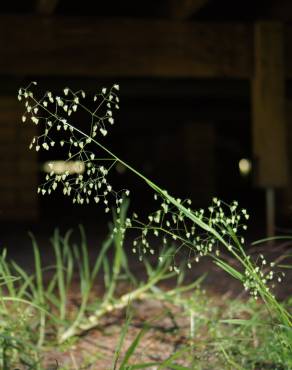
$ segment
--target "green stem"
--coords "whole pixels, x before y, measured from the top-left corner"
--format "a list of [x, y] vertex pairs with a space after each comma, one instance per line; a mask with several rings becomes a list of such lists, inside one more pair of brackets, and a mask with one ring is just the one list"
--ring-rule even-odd
[[100, 306], [88, 320], [83, 324], [72, 326], [61, 335], [59, 339], [59, 343], [63, 343], [71, 337], [79, 334], [85, 331], [91, 330], [97, 326], [99, 318], [106, 314], [115, 310], [124, 308], [132, 301], [139, 299], [159, 281], [165, 272], [165, 268], [162, 268], [156, 275], [145, 284], [133, 291], [125, 294], [120, 297], [117, 301], [112, 304], [108, 302]]

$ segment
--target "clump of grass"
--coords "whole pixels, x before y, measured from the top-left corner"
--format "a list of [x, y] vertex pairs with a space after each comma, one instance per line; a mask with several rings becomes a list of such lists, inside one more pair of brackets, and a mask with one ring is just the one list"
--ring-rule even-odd
[[6, 370], [11, 369], [20, 363], [30, 369], [37, 369], [39, 356], [37, 342], [41, 343], [43, 331], [37, 329], [45, 313], [45, 309], [40, 305], [38, 300], [33, 297], [34, 292], [29, 289], [29, 280], [22, 277], [23, 270], [14, 263], [8, 262], [6, 249], [4, 249], [0, 257], [0, 269], [1, 273], [0, 298], [0, 368]]
[[[124, 246], [124, 233], [113, 233], [113, 229], [124, 225], [129, 202], [125, 201], [122, 206], [118, 217], [114, 215], [113, 223], [110, 227], [110, 232], [100, 249], [95, 261], [90, 262], [87, 243], [84, 228], [80, 227], [81, 240], [80, 245], [72, 244], [71, 239], [72, 231], [68, 231], [63, 237], [56, 229], [51, 240], [55, 256], [55, 263], [50, 266], [43, 266], [40, 253], [40, 249], [33, 235], [31, 235], [34, 257], [35, 270], [33, 274], [29, 274], [19, 265], [13, 261], [7, 261], [5, 249], [0, 259], [0, 268], [2, 280], [0, 302], [0, 314], [2, 319], [0, 323], [0, 340], [2, 351], [0, 358], [1, 368], [5, 369], [15, 363], [30, 363], [33, 369], [37, 369], [37, 365], [41, 360], [41, 351], [43, 347], [59, 345], [88, 330], [97, 326], [104, 315], [108, 315], [115, 310], [125, 309], [131, 301], [147, 299], [149, 294], [159, 296], [160, 292], [156, 286], [160, 281], [174, 277], [175, 273], [169, 272], [170, 258], [152, 265], [145, 259], [144, 263], [146, 275], [145, 280], [137, 280], [131, 272]], [[78, 286], [80, 301], [74, 310], [70, 304], [70, 294], [72, 290], [76, 291]], [[201, 279], [187, 286], [181, 286], [182, 278], [175, 288], [175, 292], [192, 290], [199, 283]], [[104, 293], [102, 297], [96, 297], [95, 292], [96, 282], [104, 279]], [[119, 295], [119, 281], [128, 281], [131, 291]], [[77, 286], [73, 281], [74, 276], [80, 278]], [[113, 264], [108, 258], [113, 251]], [[173, 295], [174, 291], [168, 293]]]

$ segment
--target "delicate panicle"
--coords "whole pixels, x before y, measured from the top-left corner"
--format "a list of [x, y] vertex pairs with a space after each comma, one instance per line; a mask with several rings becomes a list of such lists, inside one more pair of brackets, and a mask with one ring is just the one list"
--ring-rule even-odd
[[[101, 156], [94, 152], [91, 145], [99, 130], [101, 137], [108, 135], [107, 123], [114, 124], [112, 107], [107, 105], [114, 99], [118, 101], [116, 93], [119, 89], [117, 83], [109, 89], [103, 88], [101, 92], [94, 95], [94, 101], [98, 101], [98, 107], [92, 111], [83, 105], [82, 100], [86, 98], [85, 92], [81, 90], [75, 92], [68, 87], [63, 88], [63, 95], [56, 95], [49, 91], [45, 93], [43, 97], [37, 99], [31, 90], [33, 83], [24, 88], [18, 90], [18, 100], [24, 100], [26, 112], [22, 117], [22, 122], [26, 122], [28, 116], [34, 124], [40, 125], [40, 135], [33, 138], [29, 148], [38, 151], [42, 149], [48, 151], [55, 145], [55, 135], [62, 135], [59, 145], [65, 148], [67, 155], [66, 162], [81, 163], [85, 169], [83, 175], [66, 172], [61, 176], [52, 171], [46, 176], [46, 182], [39, 187], [39, 194], [50, 194], [57, 189], [59, 183], [64, 195], [72, 197], [73, 203], [89, 203], [91, 199], [96, 203], [103, 199], [106, 214], [110, 210], [108, 197], [112, 196], [120, 203], [129, 191], [123, 190], [116, 192], [110, 184], [108, 178], [109, 173], [116, 163], [114, 158], [104, 158], [104, 152]], [[89, 116], [89, 124], [80, 126], [73, 124], [70, 116], [78, 110]]]
[[[199, 261], [201, 257], [213, 254], [219, 256], [219, 242], [211, 233], [205, 232], [201, 229], [197, 230], [198, 234], [196, 236], [196, 228], [186, 213], [171, 203], [167, 197], [167, 194], [161, 194], [155, 193], [154, 198], [156, 201], [161, 200], [160, 208], [148, 216], [148, 222], [144, 223], [137, 219], [133, 219], [141, 233], [134, 241], [134, 245], [141, 255], [145, 254], [150, 251], [150, 240], [152, 236], [161, 237], [161, 245], [176, 241], [178, 245], [177, 251], [184, 250], [188, 250], [188, 258], [189, 264]], [[242, 215], [247, 215], [246, 211], [242, 213], [234, 213], [236, 209], [234, 202], [230, 206], [214, 197], [212, 204], [208, 209], [208, 215], [203, 208], [197, 211], [192, 211], [188, 206], [192, 203], [190, 199], [182, 200], [178, 198], [176, 200], [178, 204], [185, 208], [199, 220], [210, 226], [220, 235], [225, 236], [228, 250], [232, 250], [236, 247], [229, 243], [230, 235], [229, 231], [230, 224], [234, 225], [232, 231], [236, 234], [244, 229], [241, 221]]]

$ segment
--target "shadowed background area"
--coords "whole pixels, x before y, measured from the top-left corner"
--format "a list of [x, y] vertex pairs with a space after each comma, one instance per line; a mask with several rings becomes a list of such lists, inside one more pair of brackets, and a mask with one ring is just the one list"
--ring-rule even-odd
[[[2, 244], [14, 244], [14, 239], [22, 238], [27, 228], [42, 235], [50, 234], [55, 226], [60, 225], [65, 229], [82, 223], [95, 232], [100, 229], [104, 233], [108, 218], [97, 206], [75, 206], [59, 192], [49, 197], [38, 196], [35, 191], [44, 178], [43, 166], [46, 161], [64, 159], [60, 150], [36, 153], [27, 149], [32, 135], [38, 135], [38, 127], [27, 124], [21, 126], [22, 105], [16, 99], [18, 88], [36, 79], [40, 93], [50, 90], [59, 94], [66, 85], [77, 90], [81, 88], [90, 95], [115, 83], [120, 85], [120, 110], [115, 113], [116, 123], [103, 142], [127, 162], [176, 196], [191, 198], [195, 207], [207, 207], [213, 195], [228, 201], [237, 199], [243, 207], [250, 209], [252, 218], [250, 237], [289, 231], [291, 220], [292, 191], [291, 180], [291, 97], [292, 55], [289, 46], [292, 35], [292, 6], [289, 1], [249, 1], [179, 0], [105, 2], [54, 0], [37, 0], [20, 3], [15, 2], [0, 4], [0, 43], [2, 52], [0, 66], [0, 209]], [[145, 214], [152, 209], [152, 193], [141, 181], [119, 166], [112, 171], [113, 184], [118, 188], [128, 187], [131, 191], [132, 210], [140, 209]], [[242, 164], [251, 165], [251, 171], [243, 172]]]

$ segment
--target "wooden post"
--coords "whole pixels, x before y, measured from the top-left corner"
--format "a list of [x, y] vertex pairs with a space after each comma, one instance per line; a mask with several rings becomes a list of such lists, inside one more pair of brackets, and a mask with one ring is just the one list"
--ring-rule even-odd
[[254, 156], [256, 161], [255, 185], [266, 189], [267, 211], [267, 226], [268, 236], [274, 236], [268, 234], [274, 234], [274, 217], [274, 207], [271, 196], [274, 188], [287, 186], [288, 178], [288, 167], [286, 138], [285, 107], [285, 83], [283, 25], [275, 22], [260, 22], [255, 25], [254, 36], [254, 72], [252, 80], [252, 108], [253, 120], [252, 127]]
[[292, 100], [288, 99], [287, 101], [286, 99], [286, 118], [287, 122], [286, 126], [287, 132], [287, 147], [288, 155], [289, 177], [289, 184], [285, 191], [283, 195], [283, 201], [285, 201], [288, 206], [287, 212], [287, 216], [291, 217], [292, 209]]
[[271, 237], [275, 236], [275, 192], [274, 188], [270, 187], [266, 187], [266, 222], [267, 232], [267, 236]]

